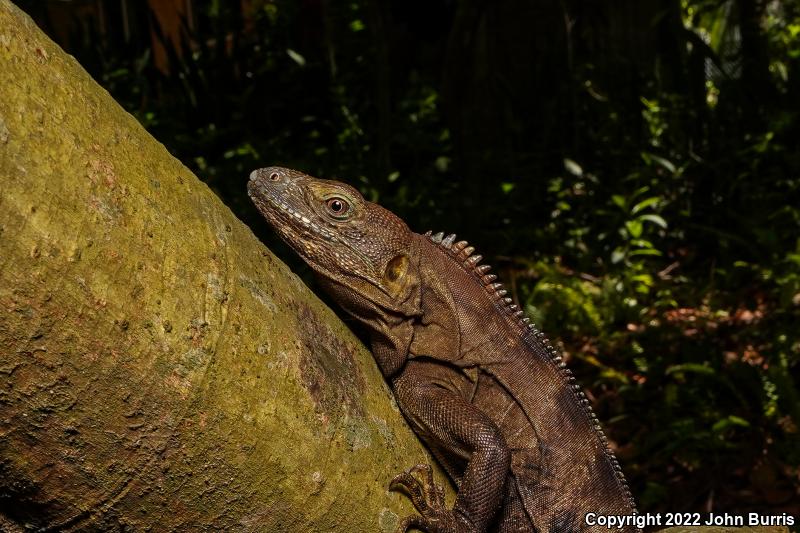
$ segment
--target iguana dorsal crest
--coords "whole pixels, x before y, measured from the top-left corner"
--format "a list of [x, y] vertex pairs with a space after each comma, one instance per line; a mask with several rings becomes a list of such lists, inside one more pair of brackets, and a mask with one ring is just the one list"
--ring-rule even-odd
[[609, 447], [607, 438], [596, 415], [591, 408], [588, 399], [558, 351], [540, 329], [526, 317], [520, 308], [507, 294], [507, 290], [497, 280], [497, 275], [488, 273], [491, 268], [488, 264], [479, 264], [483, 256], [475, 253], [475, 248], [466, 241], [456, 241], [456, 234], [450, 234], [445, 237], [445, 233], [428, 231], [424, 235], [439, 247], [456, 263], [476, 277], [493, 298], [498, 309], [509, 316], [521, 329], [522, 335], [527, 341], [540, 343], [548, 353], [551, 363], [557, 367], [562, 377], [574, 394], [578, 404], [591, 421], [595, 433], [602, 444], [603, 452], [612, 464], [622, 490], [628, 500], [630, 507], [635, 508], [633, 498], [618, 461]]

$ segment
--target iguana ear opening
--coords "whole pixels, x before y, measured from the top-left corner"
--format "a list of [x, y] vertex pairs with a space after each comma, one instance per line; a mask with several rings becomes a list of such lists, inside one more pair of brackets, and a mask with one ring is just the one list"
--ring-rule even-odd
[[404, 254], [400, 254], [391, 259], [387, 265], [384, 273], [383, 280], [386, 287], [393, 296], [397, 296], [404, 285], [406, 280], [406, 275], [408, 271], [409, 261], [408, 257]]

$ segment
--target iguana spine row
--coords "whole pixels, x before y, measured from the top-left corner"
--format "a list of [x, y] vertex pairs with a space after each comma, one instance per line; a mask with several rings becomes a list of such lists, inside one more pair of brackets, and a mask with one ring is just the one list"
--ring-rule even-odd
[[501, 282], [497, 282], [497, 275], [488, 273], [492, 267], [487, 264], [479, 264], [483, 256], [475, 253], [475, 248], [466, 241], [455, 241], [456, 235], [451, 233], [445, 237], [445, 233], [428, 231], [424, 235], [449, 253], [452, 259], [464, 269], [478, 279], [489, 293], [493, 295], [496, 307], [499, 311], [512, 318], [520, 329], [523, 340], [526, 333], [532, 335], [544, 345], [550, 356], [550, 360], [559, 370], [560, 374], [574, 394], [585, 415], [591, 420], [595, 434], [601, 443], [607, 460], [611, 463], [620, 487], [626, 497], [631, 508], [636, 509], [634, 499], [619, 463], [609, 446], [609, 442], [597, 417], [592, 410], [588, 399], [558, 351], [544, 333], [529, 318], [524, 316], [524, 311], [507, 296], [508, 292]]

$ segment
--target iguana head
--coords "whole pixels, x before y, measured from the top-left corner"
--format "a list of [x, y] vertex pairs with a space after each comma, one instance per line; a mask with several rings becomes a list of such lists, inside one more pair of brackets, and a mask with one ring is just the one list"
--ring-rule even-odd
[[340, 304], [352, 308], [344, 299], [368, 300], [386, 309], [397, 309], [409, 296], [412, 278], [410, 258], [413, 234], [401, 219], [382, 207], [366, 200], [353, 187], [337, 181], [318, 179], [293, 170], [279, 167], [268, 167], [252, 171], [247, 191], [258, 209], [283, 239], [320, 275], [333, 286]]

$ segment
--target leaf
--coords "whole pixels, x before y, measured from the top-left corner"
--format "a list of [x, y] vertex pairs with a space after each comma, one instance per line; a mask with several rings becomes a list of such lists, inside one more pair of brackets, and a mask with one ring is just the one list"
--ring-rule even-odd
[[640, 101], [651, 111], [659, 109], [657, 101], [651, 101], [644, 97], [640, 97]]
[[625, 208], [626, 210], [626, 201], [624, 197], [620, 195], [612, 195], [611, 199], [613, 203], [624, 210]]
[[297, 52], [291, 49], [287, 48], [286, 51], [287, 55], [301, 67], [305, 66], [306, 62], [305, 58]]
[[645, 295], [649, 294], [650, 290], [649, 286], [648, 286], [644, 284], [637, 284], [635, 288], [635, 292]]
[[570, 173], [576, 176], [583, 176], [583, 169], [578, 163], [573, 160], [568, 158], [564, 158], [563, 162], [566, 170]]
[[733, 426], [746, 427], [750, 427], [750, 423], [746, 420], [740, 417], [733, 415], [731, 415], [718, 421], [712, 426], [712, 432], [718, 433], [728, 428]]
[[711, 375], [715, 373], [714, 369], [706, 365], [695, 363], [685, 363], [683, 364], [673, 365], [668, 367], [665, 372], [668, 375], [679, 373], [694, 373], [707, 375]]
[[740, 417], [734, 415], [730, 415], [728, 418], [731, 422], [737, 425], [744, 427], [749, 427], [750, 423], [746, 420]]
[[631, 214], [636, 214], [641, 211], [649, 207], [656, 205], [660, 201], [660, 197], [650, 197], [636, 204], [631, 210]]
[[650, 241], [643, 239], [632, 239], [630, 242], [631, 245], [634, 246], [641, 248], [652, 249], [654, 248], [654, 245]]
[[629, 252], [629, 256], [661, 256], [662, 252], [658, 250], [654, 249], [640, 249]]
[[501, 190], [506, 194], [512, 192], [515, 187], [516, 183], [512, 183], [504, 182], [505, 183], [501, 183]]
[[650, 160], [654, 161], [671, 173], [673, 175], [677, 173], [677, 169], [673, 163], [665, 158], [654, 154], [644, 152], [646, 153], [642, 153], [643, 159], [649, 164]]
[[653, 223], [665, 229], [668, 227], [667, 223], [660, 215], [654, 214], [645, 214], [639, 216], [637, 220], [642, 221], [648, 221]]
[[631, 198], [635, 198], [648, 191], [651, 188], [648, 186], [644, 186], [639, 188], [631, 195]]
[[640, 237], [642, 233], [643, 227], [642, 223], [637, 219], [635, 220], [630, 220], [625, 222], [625, 227], [632, 238], [636, 238]]
[[612, 252], [611, 259], [611, 263], [616, 264], [620, 262], [624, 259], [625, 255], [625, 253], [623, 249], [617, 248]]
[[640, 274], [632, 277], [631, 279], [638, 282], [648, 286], [652, 286], [653, 284], [653, 279], [651, 275], [647, 274]]

